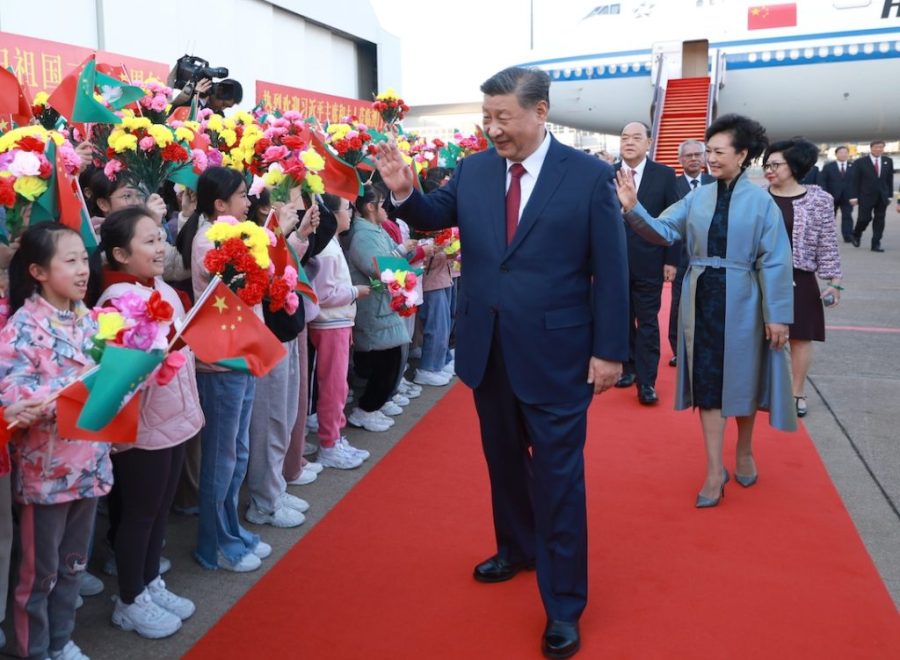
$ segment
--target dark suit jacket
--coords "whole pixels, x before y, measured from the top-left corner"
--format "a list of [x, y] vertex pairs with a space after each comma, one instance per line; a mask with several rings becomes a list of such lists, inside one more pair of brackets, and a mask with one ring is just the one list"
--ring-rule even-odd
[[[688, 178], [684, 173], [676, 178], [676, 193], [679, 200], [687, 195], [691, 191], [691, 187]], [[703, 185], [714, 182], [717, 179], [705, 172], [702, 172], [700, 176], [700, 183]]]
[[820, 175], [820, 171], [817, 165], [814, 165], [810, 170], [799, 182], [800, 184], [805, 185], [813, 185], [817, 184]]
[[857, 199], [861, 205], [866, 204], [873, 206], [888, 203], [892, 195], [893, 177], [893, 162], [891, 158], [881, 155], [880, 177], [876, 175], [875, 168], [870, 156], [866, 155], [857, 159], [854, 163], [851, 173], [849, 190], [848, 194], [850, 199]]
[[464, 259], [457, 308], [456, 372], [467, 385], [476, 389], [483, 379], [495, 332], [500, 339], [510, 383], [517, 397], [527, 403], [561, 403], [590, 399], [592, 389], [585, 383], [590, 356], [622, 362], [628, 359], [628, 280], [624, 229], [610, 165], [562, 144], [553, 139], [511, 245], [507, 246], [505, 222], [506, 160], [491, 149], [461, 160], [450, 182], [425, 196], [417, 192], [397, 208], [397, 215], [419, 230], [436, 230], [458, 225]]
[[[680, 263], [680, 246], [674, 245], [665, 247], [652, 244], [639, 236], [626, 224], [626, 233], [628, 248], [629, 270], [632, 278], [658, 280], [662, 283], [663, 267], [665, 264], [676, 266]], [[667, 208], [679, 200], [676, 190], [676, 175], [672, 168], [647, 159], [637, 194], [638, 200], [653, 217], [657, 217]], [[621, 161], [614, 166], [617, 171], [623, 166]]]
[[849, 200], [848, 190], [852, 175], [852, 164], [848, 159], [846, 173], [842, 176], [837, 161], [831, 161], [824, 166], [819, 176], [818, 184], [830, 194], [834, 199], [836, 205], [844, 200]]

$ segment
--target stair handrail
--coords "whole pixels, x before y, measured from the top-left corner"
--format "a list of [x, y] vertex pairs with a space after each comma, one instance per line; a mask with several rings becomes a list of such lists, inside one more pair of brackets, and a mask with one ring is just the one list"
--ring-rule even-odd
[[660, 125], [665, 98], [666, 90], [662, 83], [662, 74], [665, 67], [665, 54], [660, 52], [657, 56], [657, 70], [656, 79], [654, 83], [654, 93], [650, 108], [651, 116], [651, 134], [652, 138], [650, 155], [651, 161], [656, 159], [658, 130]]
[[706, 123], [708, 127], [712, 123], [717, 106], [718, 94], [721, 83], [724, 77], [726, 63], [725, 54], [721, 49], [714, 49], [712, 52], [712, 70], [711, 72], [706, 117]]

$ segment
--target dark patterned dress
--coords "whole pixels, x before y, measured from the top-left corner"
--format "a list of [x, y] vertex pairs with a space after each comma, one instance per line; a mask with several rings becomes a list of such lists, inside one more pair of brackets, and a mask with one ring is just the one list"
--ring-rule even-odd
[[[704, 409], [722, 409], [726, 307], [726, 269], [707, 267], [697, 280], [695, 299], [695, 318], [692, 381], [692, 406]], [[722, 181], [717, 182], [717, 201], [707, 238], [707, 256], [725, 258], [727, 254], [728, 216], [730, 203], [734, 187], [741, 176], [737, 176], [728, 186]]]
[[[791, 339], [813, 341], [825, 341], [825, 324], [824, 309], [821, 299], [821, 295], [815, 273], [794, 268], [793, 272], [794, 284], [794, 322], [790, 326], [789, 334]], [[807, 193], [805, 192], [797, 196], [789, 197], [772, 196], [783, 215], [788, 236], [793, 247], [794, 201], [803, 198]]]

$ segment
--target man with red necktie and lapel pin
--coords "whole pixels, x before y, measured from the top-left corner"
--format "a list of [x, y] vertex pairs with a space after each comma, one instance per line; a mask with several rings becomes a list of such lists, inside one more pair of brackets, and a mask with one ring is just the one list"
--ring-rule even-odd
[[871, 251], [876, 252], [884, 252], [881, 242], [884, 230], [886, 210], [892, 196], [893, 178], [893, 160], [883, 154], [886, 143], [882, 140], [877, 140], [870, 143], [870, 155], [857, 158], [851, 171], [850, 186], [850, 203], [859, 206], [858, 216], [851, 240], [854, 247], [859, 247], [863, 233], [871, 222], [872, 226]]
[[852, 243], [853, 233], [852, 205], [850, 201], [849, 188], [851, 173], [851, 164], [849, 160], [849, 148], [842, 144], [835, 149], [835, 160], [828, 163], [824, 166], [818, 180], [819, 185], [833, 196], [835, 215], [840, 208], [841, 214], [841, 232], [845, 243]]

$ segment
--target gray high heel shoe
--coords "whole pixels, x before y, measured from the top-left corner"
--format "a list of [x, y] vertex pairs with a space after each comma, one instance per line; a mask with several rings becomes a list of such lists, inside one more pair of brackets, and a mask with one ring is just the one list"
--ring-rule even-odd
[[751, 476], [745, 476], [735, 473], [735, 479], [742, 487], [747, 488], [752, 486], [757, 483], [758, 479], [758, 473]]
[[728, 471], [724, 469], [725, 477], [720, 490], [719, 496], [715, 498], [708, 498], [700, 494], [698, 494], [695, 504], [695, 508], [709, 508], [717, 506], [724, 497], [724, 489], [729, 480], [730, 480]]

